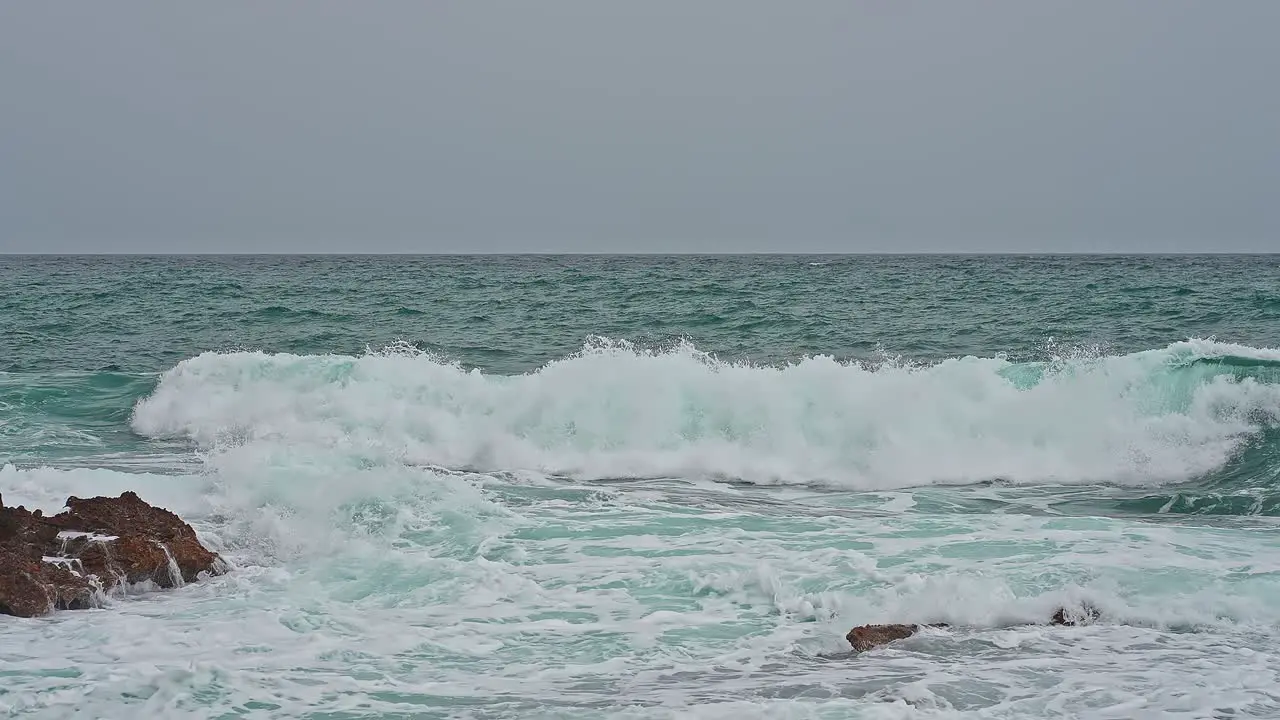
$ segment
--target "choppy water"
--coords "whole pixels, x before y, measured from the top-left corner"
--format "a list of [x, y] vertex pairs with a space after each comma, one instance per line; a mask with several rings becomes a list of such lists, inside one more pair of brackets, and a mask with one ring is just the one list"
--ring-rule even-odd
[[[711, 258], [0, 258], [0, 494], [55, 512], [67, 495], [138, 493], [183, 515], [237, 570], [210, 582], [31, 621], [0, 617], [0, 712], [27, 717], [627, 717], [1219, 717], [1280, 717], [1280, 348], [1280, 257], [826, 257]], [[941, 620], [954, 626], [854, 657], [842, 637], [856, 623]], [[1073, 629], [1040, 625], [1056, 607], [1088, 602], [1104, 610], [1102, 623]]]

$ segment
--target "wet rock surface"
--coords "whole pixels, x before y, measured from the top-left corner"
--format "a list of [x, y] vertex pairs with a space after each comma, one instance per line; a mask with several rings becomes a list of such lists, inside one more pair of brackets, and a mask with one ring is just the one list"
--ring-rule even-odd
[[68, 498], [65, 512], [49, 517], [22, 507], [5, 507], [0, 497], [0, 614], [32, 617], [63, 609], [82, 609], [100, 605], [106, 595], [123, 592], [130, 584], [151, 583], [160, 588], [174, 588], [208, 575], [222, 574], [227, 567], [223, 559], [200, 544], [193, 529], [172, 512], [149, 505], [131, 491], [116, 498]]

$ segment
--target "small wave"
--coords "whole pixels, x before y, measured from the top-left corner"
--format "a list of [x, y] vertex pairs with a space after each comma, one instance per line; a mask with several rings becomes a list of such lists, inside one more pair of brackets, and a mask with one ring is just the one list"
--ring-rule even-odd
[[1115, 502], [1116, 508], [1127, 512], [1156, 514], [1218, 515], [1280, 517], [1280, 493], [1219, 493], [1190, 490], [1178, 491], [1167, 495], [1156, 495], [1130, 499], [1121, 499]]
[[296, 309], [278, 305], [273, 305], [253, 311], [252, 316], [257, 318], [271, 320], [306, 320], [323, 318], [333, 320], [349, 320], [350, 318], [345, 315], [328, 313], [318, 310], [308, 308]]

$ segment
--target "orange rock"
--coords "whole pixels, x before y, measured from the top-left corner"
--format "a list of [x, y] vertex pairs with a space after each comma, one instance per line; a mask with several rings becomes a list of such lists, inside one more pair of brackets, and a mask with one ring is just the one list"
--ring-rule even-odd
[[175, 587], [198, 579], [202, 573], [219, 574], [227, 569], [224, 560], [200, 544], [193, 529], [175, 514], [145, 503], [133, 492], [125, 492], [118, 498], [67, 498], [68, 511], [46, 518], [22, 508], [0, 508], [0, 614], [27, 616], [40, 615], [58, 609], [78, 609], [95, 606], [103, 593], [109, 593], [127, 583], [151, 582], [160, 587]]

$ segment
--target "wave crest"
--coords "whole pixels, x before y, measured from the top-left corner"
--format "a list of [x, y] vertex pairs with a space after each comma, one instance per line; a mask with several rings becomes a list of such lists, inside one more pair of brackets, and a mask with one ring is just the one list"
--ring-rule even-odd
[[404, 346], [355, 356], [303, 356], [249, 352], [207, 353], [184, 361], [163, 375], [155, 391], [136, 405], [132, 421], [135, 431], [148, 437], [184, 437], [214, 451], [241, 444], [266, 444], [279, 452], [336, 451], [360, 462], [426, 464], [483, 470], [530, 470], [585, 479], [672, 476], [729, 478], [758, 483], [819, 483], [863, 490], [978, 481], [1151, 484], [1186, 481], [1222, 467], [1243, 444], [1280, 419], [1280, 385], [1271, 381], [1280, 352], [1195, 340], [1130, 355], [1069, 357], [1038, 364], [965, 356], [925, 367], [891, 360], [873, 365], [816, 356], [778, 367], [724, 362], [686, 343], [659, 351], [596, 338], [577, 353], [520, 376], [489, 375]]

